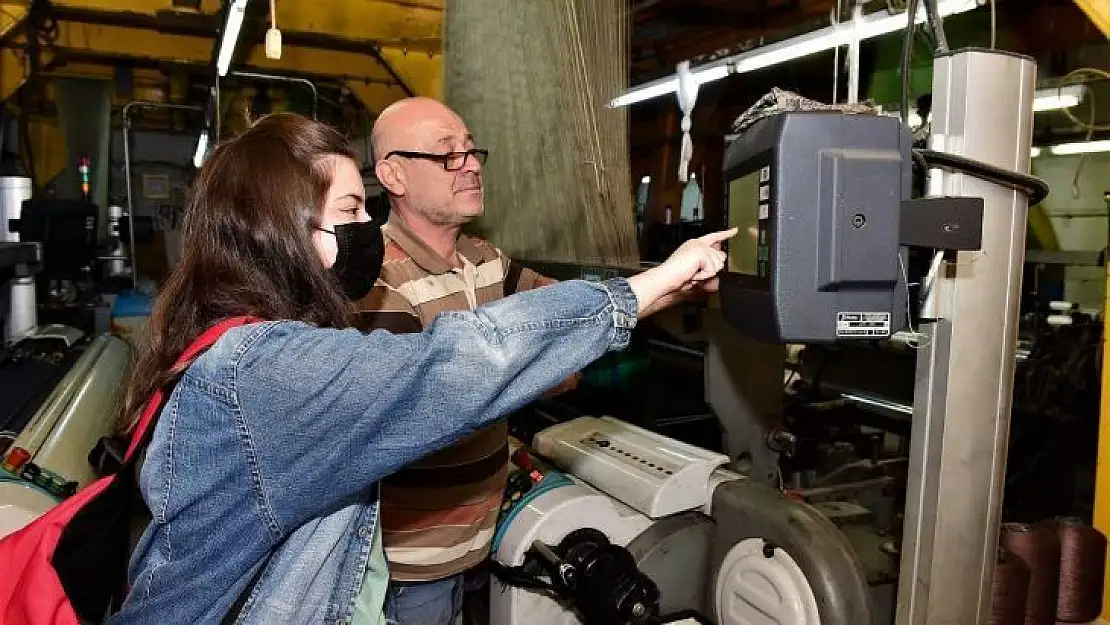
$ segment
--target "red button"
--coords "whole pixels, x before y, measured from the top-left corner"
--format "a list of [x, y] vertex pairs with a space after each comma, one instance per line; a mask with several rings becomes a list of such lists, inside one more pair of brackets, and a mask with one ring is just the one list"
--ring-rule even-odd
[[30, 459], [31, 455], [27, 450], [17, 447], [10, 451], [3, 465], [6, 470], [13, 472], [18, 472], [21, 467]]

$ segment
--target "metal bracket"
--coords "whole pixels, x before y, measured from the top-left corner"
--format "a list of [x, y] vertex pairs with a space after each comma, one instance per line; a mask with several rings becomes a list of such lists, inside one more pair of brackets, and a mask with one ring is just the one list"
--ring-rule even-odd
[[967, 197], [937, 197], [906, 200], [902, 201], [899, 229], [900, 243], [905, 246], [942, 249], [956, 251], [976, 251], [981, 250], [984, 203], [983, 198]]
[[18, 275], [32, 275], [37, 272], [43, 262], [41, 244], [34, 242], [0, 242], [0, 269], [14, 269]]

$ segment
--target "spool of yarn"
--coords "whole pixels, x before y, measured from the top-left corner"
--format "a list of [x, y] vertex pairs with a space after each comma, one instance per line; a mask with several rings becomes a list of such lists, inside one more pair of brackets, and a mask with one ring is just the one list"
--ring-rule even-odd
[[1066, 623], [1088, 623], [1097, 618], [1102, 608], [1104, 569], [1107, 540], [1099, 531], [1075, 518], [1063, 517], [1056, 519], [1061, 555], [1058, 593], [1057, 620]]
[[1030, 571], [1020, 559], [1004, 549], [999, 548], [991, 588], [991, 605], [987, 625], [1023, 625], [1025, 621], [1026, 606], [1030, 579]]
[[1060, 549], [1059, 538], [1053, 524], [1036, 526], [1025, 524], [1009, 523], [1002, 526], [1002, 546], [1022, 561], [1029, 571], [1030, 577], [1024, 621], [1025, 625], [1055, 625], [1059, 587]]

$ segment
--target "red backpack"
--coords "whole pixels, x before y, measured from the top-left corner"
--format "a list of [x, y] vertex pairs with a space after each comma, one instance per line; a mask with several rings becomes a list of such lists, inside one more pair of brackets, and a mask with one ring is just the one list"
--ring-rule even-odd
[[[131, 516], [134, 499], [136, 453], [168, 395], [168, 389], [159, 389], [145, 406], [139, 422], [132, 435], [122, 466], [115, 474], [98, 479], [16, 532], [0, 540], [0, 625], [78, 625], [80, 621], [99, 623], [120, 606], [125, 596]], [[225, 320], [207, 330], [191, 344], [178, 361], [179, 366], [188, 364], [218, 340], [227, 330], [259, 320], [246, 317]]]

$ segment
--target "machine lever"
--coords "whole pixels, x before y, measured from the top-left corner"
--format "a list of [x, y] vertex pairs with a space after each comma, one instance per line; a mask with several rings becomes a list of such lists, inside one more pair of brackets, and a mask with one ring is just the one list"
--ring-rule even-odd
[[[571, 532], [555, 547], [535, 540], [527, 552], [525, 565], [512, 567], [491, 560], [491, 572], [505, 585], [547, 591], [574, 606], [584, 625], [652, 625], [659, 623], [659, 590], [653, 581], [638, 569], [635, 559], [624, 547], [612, 544], [602, 532], [591, 528], [583, 528]], [[542, 579], [541, 566], [550, 578], [550, 583]]]
[[574, 589], [578, 580], [577, 572], [574, 566], [569, 564], [564, 561], [545, 544], [538, 540], [533, 542], [532, 546], [536, 553], [549, 565], [552, 572], [554, 572], [558, 579], [554, 580], [570, 589]]

